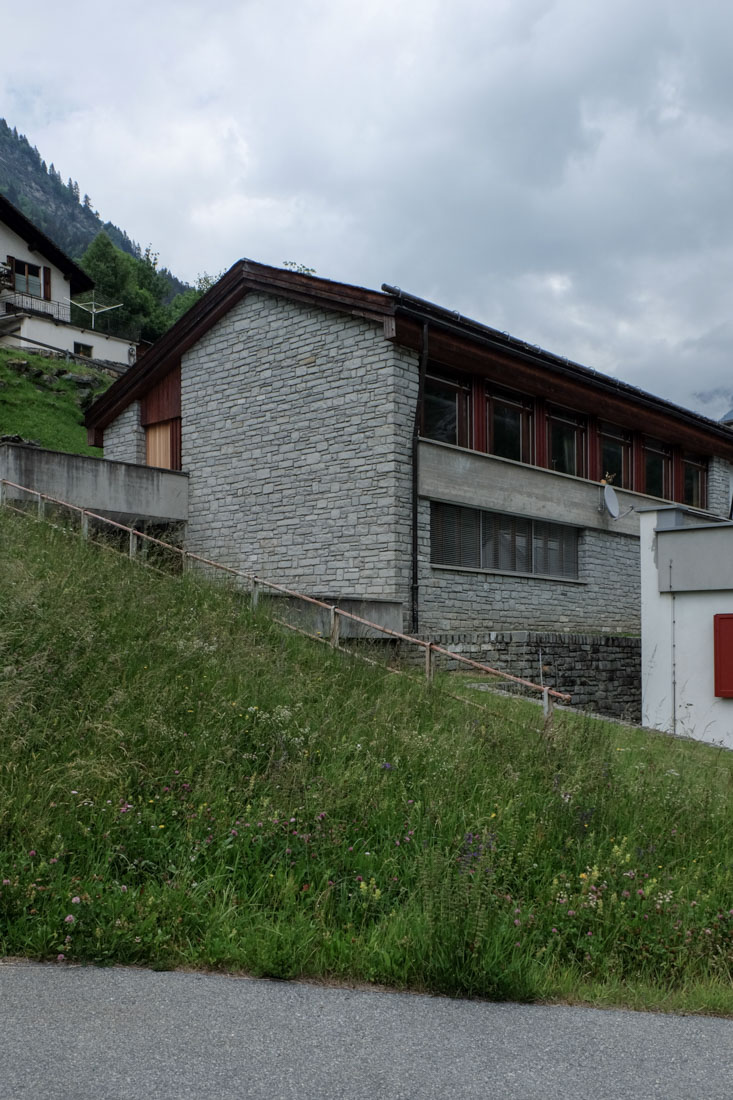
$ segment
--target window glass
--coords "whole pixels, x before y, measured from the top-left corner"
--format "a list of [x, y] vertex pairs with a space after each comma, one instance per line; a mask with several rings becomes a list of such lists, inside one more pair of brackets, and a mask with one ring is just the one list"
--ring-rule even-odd
[[620, 488], [631, 488], [631, 438], [630, 434], [612, 425], [601, 425], [599, 432], [600, 456], [600, 477]]
[[457, 444], [458, 440], [458, 433], [457, 396], [456, 392], [443, 388], [431, 380], [426, 380], [426, 388], [424, 406], [424, 430], [426, 437], [442, 442]]
[[704, 460], [687, 456], [683, 461], [683, 502], [691, 507], [700, 508], [706, 508], [707, 469]]
[[431, 561], [436, 564], [528, 574], [538, 574], [573, 579], [578, 577], [578, 530], [568, 526], [435, 502], [431, 502]]
[[662, 498], [671, 498], [671, 471], [670, 450], [663, 444], [653, 440], [646, 440], [644, 444], [644, 464], [645, 484], [644, 491], [649, 495]]
[[574, 475], [578, 473], [577, 452], [577, 427], [573, 424], [553, 418], [549, 422], [550, 466], [555, 471]]
[[470, 446], [469, 415], [469, 388], [442, 378], [428, 375], [425, 380], [425, 387], [423, 407], [423, 434], [428, 438], [461, 446]]

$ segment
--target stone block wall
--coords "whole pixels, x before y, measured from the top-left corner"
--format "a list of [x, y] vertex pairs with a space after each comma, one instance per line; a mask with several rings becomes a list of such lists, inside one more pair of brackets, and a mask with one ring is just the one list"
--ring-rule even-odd
[[[571, 694], [571, 706], [608, 716], [639, 722], [641, 717], [641, 639], [634, 637], [514, 631], [516, 632], [450, 633], [422, 636], [462, 655], [518, 677]], [[445, 669], [471, 671], [459, 663], [436, 655], [437, 666]], [[403, 657], [422, 662], [423, 655], [408, 654], [405, 647]], [[508, 681], [501, 686], [512, 692], [524, 692]], [[528, 696], [539, 697], [536, 693], [527, 691]]]
[[639, 633], [640, 627], [640, 571], [638, 538], [587, 528], [582, 531], [579, 544], [579, 581], [573, 581], [478, 571], [430, 565], [430, 502], [422, 499], [420, 506], [419, 570], [420, 576], [420, 631], [441, 633], [473, 631], [538, 630], [577, 632]]
[[715, 514], [728, 518], [731, 498], [731, 465], [725, 460], [718, 457], [712, 457], [708, 466], [708, 510]]
[[269, 579], [305, 591], [333, 597], [403, 599], [409, 564], [410, 528], [411, 440], [417, 385], [416, 360], [384, 340], [381, 324], [267, 295], [251, 292], [220, 321], [182, 358], [182, 467], [191, 474], [187, 547], [233, 567], [259, 572]]
[[133, 402], [123, 413], [104, 430], [104, 458], [110, 460], [140, 464], [144, 464], [146, 460], [145, 431], [140, 422], [140, 402]]

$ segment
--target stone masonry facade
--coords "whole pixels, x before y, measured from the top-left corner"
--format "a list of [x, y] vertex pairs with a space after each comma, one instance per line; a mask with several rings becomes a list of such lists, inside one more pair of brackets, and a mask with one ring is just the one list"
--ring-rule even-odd
[[[512, 632], [450, 633], [429, 636], [431, 640], [459, 654], [515, 676], [570, 694], [572, 706], [633, 722], [641, 718], [641, 641], [639, 637], [600, 636], [553, 632], [516, 631]], [[447, 670], [461, 668], [470, 675], [470, 668], [436, 654], [436, 665]], [[513, 693], [524, 694], [524, 690], [510, 681], [500, 682], [501, 687]], [[422, 661], [422, 655], [404, 653], [407, 660]], [[527, 690], [527, 694], [536, 699], [536, 693]]]
[[637, 538], [586, 528], [581, 535], [578, 553], [579, 581], [573, 581], [458, 569], [430, 564], [430, 501], [421, 501], [419, 552], [420, 568], [420, 631], [425, 632], [541, 630], [572, 632], [638, 633], [640, 628], [640, 580], [639, 547]]
[[237, 305], [182, 357], [182, 467], [190, 473], [190, 518], [186, 537], [189, 549], [310, 594], [405, 601], [409, 574], [411, 457], [410, 444], [417, 391], [417, 372], [411, 357], [384, 340], [381, 324], [254, 292]]
[[144, 464], [146, 460], [145, 433], [140, 421], [140, 402], [133, 402], [116, 420], [104, 430], [104, 454], [106, 459], [128, 462], [138, 464]]

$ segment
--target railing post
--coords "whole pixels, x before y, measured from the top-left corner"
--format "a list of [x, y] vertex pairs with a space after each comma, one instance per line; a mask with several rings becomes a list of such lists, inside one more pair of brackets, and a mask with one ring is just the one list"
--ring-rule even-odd
[[426, 647], [425, 652], [425, 670], [426, 680], [430, 683], [432, 682], [434, 674], [433, 647], [433, 643], [429, 643]]
[[37, 493], [37, 518], [41, 521], [44, 517], [44, 503], [43, 496], [39, 490]]
[[89, 518], [87, 512], [84, 510], [82, 510], [81, 515], [81, 534], [83, 538], [88, 539], [89, 535]]
[[251, 606], [252, 610], [256, 610], [259, 602], [259, 584], [256, 577], [252, 577], [251, 596]]
[[134, 531], [130, 529], [129, 536], [129, 551], [128, 551], [130, 559], [135, 559], [138, 551], [137, 537]]
[[552, 718], [553, 708], [553, 702], [549, 694], [549, 688], [544, 687], [542, 693], [543, 716], [547, 719]]
[[333, 648], [338, 648], [340, 641], [340, 614], [338, 610], [334, 605], [330, 609], [330, 643]]
[[6, 501], [7, 488], [6, 483], [4, 479], [0, 479], [0, 508], [4, 505]]

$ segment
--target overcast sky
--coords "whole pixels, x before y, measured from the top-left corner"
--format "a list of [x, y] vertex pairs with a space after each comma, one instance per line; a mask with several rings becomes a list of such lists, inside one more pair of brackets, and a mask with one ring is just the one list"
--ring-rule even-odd
[[384, 281], [717, 418], [733, 405], [733, 64], [733, 6], [725, 0], [206, 0], [128, 0], [123, 4], [37, 0], [28, 6], [4, 5], [0, 75], [0, 112], [66, 177], [76, 179], [102, 215], [160, 253], [160, 262], [188, 282], [204, 271], [217, 274], [242, 256], [276, 265], [294, 259], [325, 277], [379, 288]]

